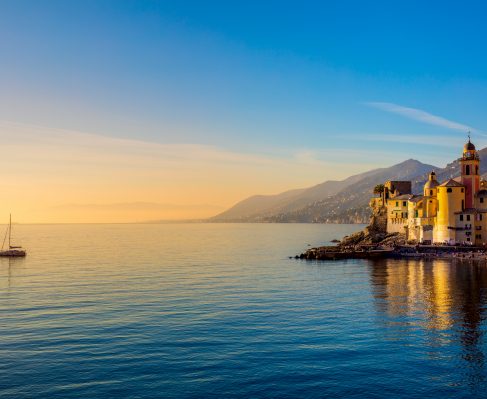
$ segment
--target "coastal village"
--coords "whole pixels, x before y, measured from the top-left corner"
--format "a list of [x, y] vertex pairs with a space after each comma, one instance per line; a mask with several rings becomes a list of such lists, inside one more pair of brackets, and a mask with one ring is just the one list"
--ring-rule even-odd
[[460, 177], [439, 183], [436, 179], [436, 175], [434, 171], [430, 173], [428, 181], [424, 184], [423, 195], [412, 195], [410, 181], [389, 181], [385, 183], [380, 197], [372, 199], [371, 204], [377, 224], [381, 218], [385, 219], [387, 233], [398, 233], [405, 234], [407, 240], [427, 244], [435, 243], [440, 244], [464, 244], [485, 245], [487, 241], [487, 181], [481, 180], [479, 172], [480, 161], [475, 146], [470, 140], [464, 146], [462, 155], [459, 160], [460, 166]]
[[437, 181], [435, 172], [431, 171], [424, 185], [422, 194], [412, 194], [412, 181], [388, 181], [374, 189], [375, 196], [369, 201], [373, 212], [370, 223], [364, 230], [342, 239], [337, 246], [313, 248], [298, 257], [309, 259], [326, 259], [385, 256], [415, 256], [426, 257], [431, 256], [464, 257], [466, 253], [484, 257], [487, 243], [487, 182], [480, 178], [480, 158], [469, 136], [468, 142], [464, 145], [462, 155], [459, 160], [460, 170], [459, 177], [441, 182]]

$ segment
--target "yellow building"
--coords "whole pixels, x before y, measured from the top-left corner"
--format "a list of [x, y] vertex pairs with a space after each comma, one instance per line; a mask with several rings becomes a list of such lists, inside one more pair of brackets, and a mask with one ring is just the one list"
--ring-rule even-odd
[[438, 208], [436, 216], [436, 221], [433, 230], [433, 238], [434, 242], [441, 242], [456, 243], [456, 234], [458, 227], [456, 223], [456, 214], [465, 210], [465, 186], [452, 179], [450, 179], [438, 186], [437, 200], [438, 202]]
[[386, 181], [380, 200], [386, 210], [387, 218], [387, 233], [404, 233], [408, 240], [425, 243], [469, 243], [477, 245], [487, 245], [487, 182], [480, 180], [480, 159], [474, 145], [469, 140], [464, 147], [462, 156], [459, 160], [460, 166], [460, 177], [453, 179], [449, 179], [440, 184], [437, 180], [435, 171], [430, 173], [428, 179], [425, 183], [421, 195], [413, 195], [411, 182], [401, 181]]

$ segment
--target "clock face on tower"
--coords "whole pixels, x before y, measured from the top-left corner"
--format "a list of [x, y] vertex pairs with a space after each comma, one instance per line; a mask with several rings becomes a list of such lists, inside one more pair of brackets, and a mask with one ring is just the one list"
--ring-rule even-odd
[[467, 152], [466, 153], [466, 157], [470, 157], [471, 156], [471, 152], [469, 151]]

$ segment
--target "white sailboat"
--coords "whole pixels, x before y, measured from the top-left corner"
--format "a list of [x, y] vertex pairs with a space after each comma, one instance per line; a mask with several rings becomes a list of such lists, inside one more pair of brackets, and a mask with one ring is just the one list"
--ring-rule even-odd
[[[6, 231], [1, 250], [0, 251], [0, 256], [3, 257], [25, 257], [26, 255], [26, 251], [20, 246], [13, 246], [11, 242], [12, 222], [11, 213], [10, 216], [9, 224]], [[7, 236], [7, 232], [8, 234], [8, 249], [4, 249]]]

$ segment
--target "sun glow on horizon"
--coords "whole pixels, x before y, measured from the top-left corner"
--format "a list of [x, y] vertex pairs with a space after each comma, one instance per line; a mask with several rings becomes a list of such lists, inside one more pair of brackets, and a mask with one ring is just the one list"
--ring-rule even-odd
[[0, 160], [3, 176], [4, 192], [0, 199], [0, 207], [15, 214], [16, 221], [37, 223], [135, 222], [206, 218], [217, 214], [248, 196], [256, 194], [270, 194], [319, 183], [327, 178], [343, 178], [356, 171], [363, 171], [364, 164], [347, 164], [337, 173], [335, 160], [325, 162], [317, 158], [312, 151], [299, 151], [289, 156], [283, 155], [275, 156], [240, 153], [206, 145], [188, 144], [165, 144], [106, 136], [6, 122], [0, 122], [0, 136], [4, 143], [4, 154]]

